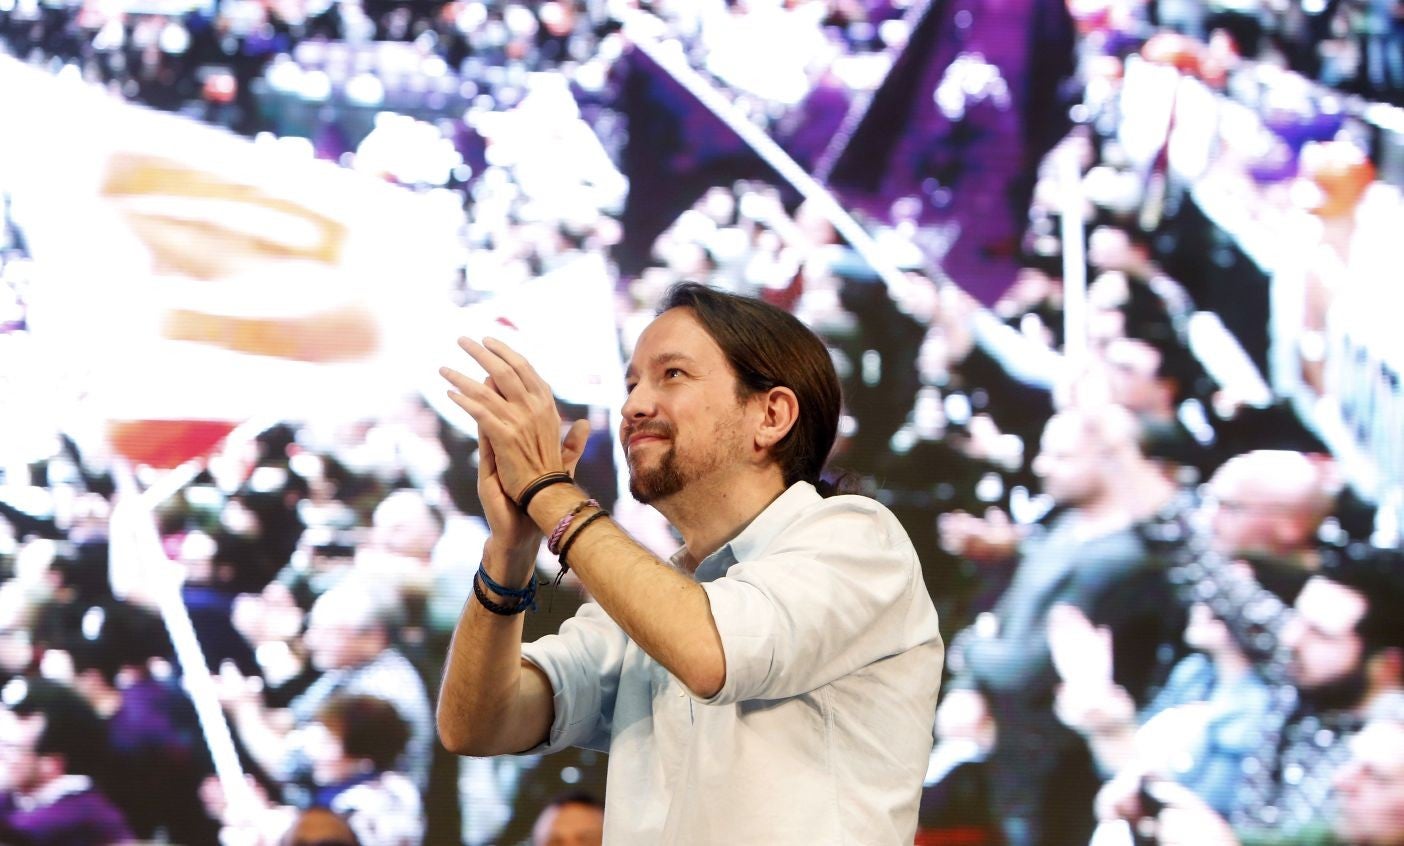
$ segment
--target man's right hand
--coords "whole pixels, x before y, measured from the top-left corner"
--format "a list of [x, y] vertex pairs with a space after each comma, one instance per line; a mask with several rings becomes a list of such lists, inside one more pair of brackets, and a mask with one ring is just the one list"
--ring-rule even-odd
[[961, 511], [956, 511], [941, 515], [938, 519], [939, 542], [947, 553], [982, 563], [992, 563], [1008, 559], [1017, 552], [1019, 538], [1019, 530], [1002, 510], [991, 507], [983, 518]]
[[955, 688], [946, 691], [936, 712], [936, 733], [940, 741], [965, 740], [975, 741], [983, 746], [992, 743], [995, 726], [984, 696], [976, 690], [965, 688]]
[[[496, 549], [510, 563], [513, 573], [493, 575], [509, 578], [513, 584], [524, 580], [534, 561], [542, 539], [542, 533], [529, 516], [518, 507], [512, 497], [503, 487], [490, 440], [484, 436], [479, 443], [478, 493], [491, 534], [488, 544], [489, 549]], [[590, 430], [588, 422], [580, 419], [572, 424], [562, 442], [562, 459], [566, 472], [572, 475], [583, 452]]]

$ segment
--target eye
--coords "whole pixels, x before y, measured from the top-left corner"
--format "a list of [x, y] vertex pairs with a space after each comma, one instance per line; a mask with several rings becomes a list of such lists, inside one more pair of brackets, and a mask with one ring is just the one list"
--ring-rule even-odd
[[625, 386], [626, 394], [633, 391], [637, 384], [636, 382], [628, 382]]
[[664, 372], [665, 379], [670, 379], [674, 377], [683, 375], [685, 373], [679, 368], [674, 367], [672, 368], [667, 368]]

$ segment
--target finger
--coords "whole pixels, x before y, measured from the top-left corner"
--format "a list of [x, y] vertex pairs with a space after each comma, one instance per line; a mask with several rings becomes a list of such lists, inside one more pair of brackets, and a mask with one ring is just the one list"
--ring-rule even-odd
[[495, 461], [495, 455], [491, 445], [491, 441], [486, 437], [481, 437], [479, 444], [479, 450], [478, 461], [480, 474], [492, 474], [496, 472]]
[[[451, 390], [446, 393], [449, 399], [472, 417], [478, 426], [480, 436], [484, 439], [496, 437], [509, 437], [512, 430], [512, 423], [497, 414], [494, 409], [476, 401], [470, 396]], [[506, 403], [501, 397], [494, 397], [497, 403]]]
[[506, 401], [490, 378], [485, 382], [480, 382], [452, 368], [446, 367], [439, 367], [439, 375], [450, 383], [456, 392], [470, 398], [475, 402], [483, 407], [501, 409], [506, 407]]
[[484, 346], [508, 364], [516, 375], [520, 378], [524, 385], [533, 386], [540, 392], [547, 396], [552, 396], [550, 388], [526, 358], [505, 343], [495, 338], [485, 337], [482, 342]]
[[562, 458], [567, 473], [573, 476], [576, 466], [584, 451], [591, 429], [589, 421], [581, 419], [572, 423], [563, 441]]
[[[461, 337], [458, 342], [459, 346], [479, 364], [495, 382], [496, 389], [509, 400], [523, 398], [530, 393], [526, 382], [510, 360], [500, 354], [503, 350], [512, 352], [499, 342], [494, 342], [494, 348], [490, 348], [479, 342], [467, 337]], [[514, 352], [510, 354], [520, 359]], [[489, 342], [493, 339], [484, 339]]]

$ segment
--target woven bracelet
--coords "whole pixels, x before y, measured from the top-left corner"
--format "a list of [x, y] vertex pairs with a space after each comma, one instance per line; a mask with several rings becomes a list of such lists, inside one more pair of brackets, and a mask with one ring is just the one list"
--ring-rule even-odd
[[[504, 616], [511, 616], [530, 610], [537, 610], [535, 599], [537, 583], [534, 575], [526, 587], [519, 589], [507, 588], [496, 583], [486, 572], [481, 565], [473, 580], [474, 597], [490, 612]], [[506, 605], [493, 600], [487, 595], [484, 586], [501, 596], [515, 600], [516, 605]]]
[[576, 540], [588, 527], [592, 523], [601, 518], [610, 516], [608, 511], [600, 509], [583, 520], [578, 527], [566, 539], [558, 556], [562, 569], [557, 581], [559, 582], [560, 578], [570, 567], [566, 556]]
[[558, 555], [560, 551], [560, 543], [565, 533], [577, 515], [587, 507], [600, 508], [600, 503], [591, 497], [579, 503], [568, 512], [558, 523], [547, 540], [547, 548], [553, 554]]

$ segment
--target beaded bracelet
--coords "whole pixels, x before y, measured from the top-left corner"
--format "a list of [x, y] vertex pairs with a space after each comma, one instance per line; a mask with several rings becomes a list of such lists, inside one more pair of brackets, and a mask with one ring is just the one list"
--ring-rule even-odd
[[[538, 583], [534, 575], [525, 588], [517, 589], [508, 588], [499, 584], [489, 576], [481, 565], [473, 580], [474, 597], [489, 611], [502, 616], [510, 616], [524, 612], [529, 609], [533, 611], [537, 610], [535, 598]], [[484, 590], [484, 586], [500, 596], [515, 600], [516, 605], [508, 605], [496, 602], [489, 597]]]
[[576, 516], [587, 507], [599, 508], [600, 504], [597, 500], [590, 498], [579, 503], [575, 506], [560, 520], [548, 539], [547, 548], [553, 554], [559, 554], [560, 550], [559, 545], [564, 534]]
[[573, 483], [572, 477], [565, 472], [553, 472], [542, 475], [530, 482], [516, 500], [518, 506], [524, 513], [527, 509], [530, 502], [542, 489], [558, 484], [568, 484]]

